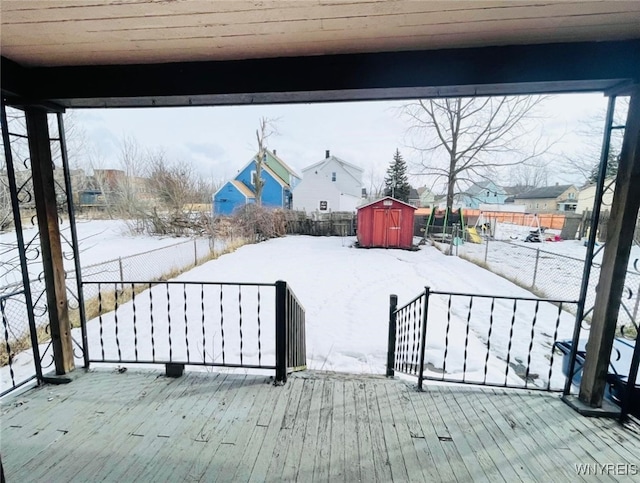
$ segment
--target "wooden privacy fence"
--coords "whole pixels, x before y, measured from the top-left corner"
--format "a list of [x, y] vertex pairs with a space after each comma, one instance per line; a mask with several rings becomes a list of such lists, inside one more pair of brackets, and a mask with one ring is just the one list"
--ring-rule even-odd
[[285, 225], [287, 234], [295, 234], [317, 236], [355, 236], [357, 222], [355, 213], [347, 212], [316, 213], [309, 215], [304, 212], [293, 211], [289, 212], [284, 212], [285, 216]]

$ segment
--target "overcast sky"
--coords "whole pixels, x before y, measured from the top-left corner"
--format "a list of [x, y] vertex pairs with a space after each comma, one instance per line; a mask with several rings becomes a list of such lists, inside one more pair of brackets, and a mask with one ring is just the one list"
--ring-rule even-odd
[[[257, 150], [255, 133], [260, 117], [276, 119], [278, 134], [269, 138], [267, 146], [297, 171], [322, 159], [327, 149], [340, 158], [362, 167], [368, 175], [372, 169], [382, 175], [398, 147], [410, 166], [418, 160], [417, 154], [409, 148], [410, 142], [406, 137], [407, 121], [399, 115], [399, 108], [404, 102], [370, 102], [251, 106], [86, 110], [79, 110], [73, 113], [74, 119], [83, 129], [88, 144], [101, 154], [103, 167], [117, 168], [121, 139], [125, 136], [134, 137], [142, 147], [165, 149], [168, 159], [191, 162], [202, 175], [218, 180], [229, 180], [250, 160]], [[583, 141], [575, 134], [580, 128], [580, 120], [604, 114], [606, 107], [606, 98], [601, 94], [555, 95], [547, 101], [542, 110], [545, 132], [551, 138], [563, 137], [555, 150], [567, 153], [579, 148]], [[555, 169], [549, 182], [574, 182]]]

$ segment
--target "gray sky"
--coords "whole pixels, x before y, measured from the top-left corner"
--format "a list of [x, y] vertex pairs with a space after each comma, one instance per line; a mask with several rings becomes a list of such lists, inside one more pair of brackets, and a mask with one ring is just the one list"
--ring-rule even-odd
[[[91, 110], [79, 110], [73, 114], [85, 133], [89, 145], [102, 155], [104, 167], [117, 168], [120, 140], [125, 136], [134, 137], [143, 148], [164, 148], [169, 160], [186, 161], [193, 164], [202, 175], [218, 180], [231, 179], [251, 158], [256, 150], [255, 131], [261, 116], [277, 120], [278, 134], [268, 139], [268, 148], [277, 150], [278, 155], [297, 171], [322, 159], [326, 150], [347, 161], [362, 167], [367, 174], [373, 169], [382, 176], [398, 147], [409, 165], [418, 160], [417, 154], [409, 148], [410, 142], [406, 137], [407, 121], [400, 116], [398, 108], [403, 102], [369, 102], [250, 106]], [[580, 148], [583, 140], [577, 134], [580, 120], [603, 114], [606, 108], [606, 100], [602, 94], [553, 95], [542, 107], [544, 131], [551, 138], [562, 138], [553, 151], [569, 153]], [[549, 182], [573, 182], [565, 175], [559, 175], [555, 169]]]

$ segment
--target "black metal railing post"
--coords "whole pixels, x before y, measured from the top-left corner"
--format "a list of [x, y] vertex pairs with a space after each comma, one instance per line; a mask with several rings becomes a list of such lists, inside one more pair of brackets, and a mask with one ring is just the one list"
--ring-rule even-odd
[[41, 360], [37, 330], [33, 308], [33, 302], [31, 290], [31, 281], [26, 254], [20, 211], [19, 190], [16, 182], [13, 155], [6, 111], [6, 106], [3, 99], [0, 102], [0, 120], [7, 175], [10, 195], [14, 226], [19, 256], [26, 307], [27, 307], [27, 318], [30, 331], [30, 337], [36, 376], [39, 384], [43, 381], [42, 363]]
[[388, 343], [387, 364], [386, 377], [394, 377], [395, 354], [396, 342], [396, 310], [398, 297], [393, 293], [390, 297], [389, 322]]
[[425, 287], [423, 317], [421, 322], [420, 345], [419, 373], [418, 374], [418, 390], [422, 390], [424, 375], [423, 377], [424, 367], [424, 363], [426, 347], [426, 338], [427, 320], [429, 301], [430, 287]]
[[276, 376], [275, 380], [276, 384], [283, 384], [287, 382], [287, 322], [286, 318], [287, 310], [287, 282], [279, 280], [275, 284], [275, 345], [276, 343], [275, 354]]
[[594, 254], [594, 249], [596, 241], [601, 208], [604, 190], [604, 186], [609, 153], [616, 101], [616, 96], [610, 96], [608, 103], [598, 174], [588, 242], [584, 265], [580, 292], [572, 340], [569, 362], [569, 368], [563, 392], [564, 397], [569, 396], [574, 376], [575, 366], [581, 329], [585, 311], [585, 306]]
[[636, 383], [640, 361], [640, 347], [638, 343], [640, 339], [636, 338], [632, 359], [626, 385], [622, 395], [620, 421], [624, 423], [630, 411], [630, 406], [634, 391], [636, 391]]

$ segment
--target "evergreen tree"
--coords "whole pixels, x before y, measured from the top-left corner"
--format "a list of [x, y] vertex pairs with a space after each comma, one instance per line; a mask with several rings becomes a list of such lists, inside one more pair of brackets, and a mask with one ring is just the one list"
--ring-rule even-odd
[[[610, 151], [608, 156], [608, 160], [605, 174], [605, 178], [612, 178], [617, 176], [619, 160], [619, 154], [615, 154]], [[599, 163], [596, 163], [592, 169], [589, 178], [589, 182], [596, 183], [597, 181], [599, 169]]]
[[406, 172], [407, 170], [407, 166], [398, 149], [396, 149], [393, 159], [386, 173], [385, 182], [385, 192], [386, 194], [404, 202], [408, 202], [410, 190], [411, 188], [409, 184]]

